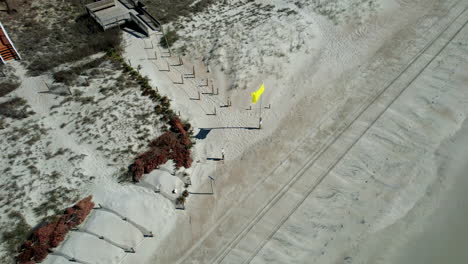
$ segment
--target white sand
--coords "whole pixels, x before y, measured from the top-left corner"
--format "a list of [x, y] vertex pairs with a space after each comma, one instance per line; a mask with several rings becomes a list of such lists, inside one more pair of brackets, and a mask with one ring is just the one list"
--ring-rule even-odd
[[[73, 100], [61, 103], [66, 97], [41, 92], [48, 91], [44, 81], [51, 83], [50, 76], [27, 77], [23, 67], [16, 62], [13, 65], [22, 81], [21, 87], [6, 98], [1, 98], [2, 102], [16, 95], [25, 99], [36, 114], [25, 120], [7, 120], [8, 128], [2, 131], [2, 154], [5, 161], [1, 163], [0, 168], [5, 171], [10, 170], [3, 179], [1, 192], [2, 196], [12, 200], [9, 206], [2, 206], [1, 225], [11, 226], [12, 219], [8, 217], [7, 210], [18, 210], [32, 227], [37, 225], [42, 217], [35, 214], [33, 209], [42, 203], [50, 204], [48, 193], [57, 190], [61, 191], [55, 201], [60, 209], [70, 206], [78, 199], [90, 194], [94, 195], [94, 202], [105, 205], [154, 233], [156, 237], [162, 237], [173, 227], [174, 209], [173, 203], [152, 190], [142, 187], [117, 183], [119, 177], [136, 156], [127, 150], [130, 149], [136, 153], [144, 151], [149, 140], [160, 134], [158, 125], [152, 122], [151, 118], [136, 118], [137, 115], [153, 112], [154, 105], [148, 98], [141, 96], [139, 91], [128, 89], [105, 95], [99, 91], [117, 84], [110, 78], [121, 72], [106, 73], [107, 80], [101, 77], [89, 79], [90, 86], [81, 85], [70, 87], [73, 93], [81, 91], [83, 96], [92, 97], [94, 102], [82, 104]], [[71, 257], [92, 262], [94, 257], [101, 263], [118, 263], [124, 255], [123, 250], [88, 234], [71, 232], [66, 242], [57, 250]], [[89, 231], [106, 237], [118, 244], [134, 248], [143, 238], [142, 233], [133, 226], [123, 221], [117, 216], [105, 212], [95, 211], [88, 221], [81, 226]], [[180, 189], [183, 184], [179, 178], [171, 175], [161, 182], [163, 189], [170, 193], [175, 185]], [[67, 260], [59, 256], [53, 256], [45, 260], [60, 263]], [[27, 143], [31, 136], [39, 133], [39, 140], [34, 143]], [[38, 170], [38, 174], [31, 173], [28, 167], [32, 163]], [[101, 249], [109, 253], [96, 257]], [[11, 132], [19, 128], [26, 129], [26, 132]], [[17, 140], [11, 140], [10, 135], [20, 135]], [[109, 67], [105, 64], [101, 68], [104, 74]], [[92, 245], [92, 249], [88, 250], [81, 245]], [[43, 128], [46, 132], [40, 132], [34, 125]], [[17, 153], [13, 159], [8, 156]], [[70, 196], [73, 200], [63, 200]], [[142, 138], [142, 133], [149, 135]], [[55, 212], [49, 211], [49, 215]]]
[[[215, 178], [215, 195], [190, 195], [186, 211], [175, 211], [170, 201], [149, 188], [118, 184], [110, 177], [101, 177], [89, 192], [95, 194], [95, 201], [116, 211], [152, 231], [156, 237], [143, 239], [137, 230], [105, 212], [98, 211], [82, 226], [102, 233], [116, 242], [135, 247], [137, 253], [124, 255], [122, 250], [87, 234], [72, 233], [59, 250], [92, 263], [262, 263], [270, 262], [283, 263], [372, 263], [373, 254], [387, 249], [367, 250], [366, 246], [389, 237], [380, 234], [409, 214], [438, 178], [436, 156], [439, 146], [459, 130], [467, 116], [466, 39], [456, 38], [436, 59], [431, 60], [462, 24], [464, 15], [426, 50], [426, 46], [466, 7], [466, 1], [413, 1], [377, 0], [377, 11], [362, 4], [351, 5], [354, 1], [330, 1], [318, 7], [316, 1], [296, 1], [304, 6], [299, 9], [292, 1], [257, 1], [275, 6], [272, 12], [247, 4], [236, 7], [219, 4], [195, 17], [181, 33], [190, 40], [184, 66], [170, 66], [171, 72], [159, 71], [167, 67], [165, 59], [149, 60], [163, 51], [157, 46], [161, 35], [152, 35], [150, 39], [139, 39], [125, 33], [125, 56], [133, 66], [141, 65], [141, 71], [161, 93], [171, 98], [174, 109], [194, 125], [196, 135], [201, 128], [211, 129], [205, 139], [195, 141], [191, 191], [203, 193], [210, 191], [209, 175]], [[249, 94], [261, 84], [262, 78], [267, 86], [263, 104], [272, 104], [272, 109], [263, 109], [263, 130], [247, 129], [258, 126], [259, 109], [249, 110]], [[151, 175], [144, 181], [168, 191], [183, 184], [178, 178], [171, 182], [168, 173], [162, 170]], [[214, 79], [220, 95], [201, 94], [201, 101], [189, 99], [212, 89], [200, 85], [204, 78]], [[197, 66], [197, 79], [178, 84], [181, 74], [190, 72], [193, 64]], [[103, 161], [91, 156], [85, 160], [91, 171], [101, 170]], [[333, 14], [337, 24], [317, 13], [327, 10]], [[288, 7], [298, 14], [284, 15], [279, 10]], [[222, 147], [227, 153], [223, 163], [212, 159], [220, 158]], [[52, 263], [62, 263], [63, 259], [52, 256], [46, 260]], [[211, 75], [207, 75], [202, 58], [210, 65]], [[223, 108], [228, 96], [234, 107]], [[392, 252], [388, 259], [405, 258]], [[155, 44], [153, 49], [147, 49], [150, 40]], [[178, 61], [174, 57], [167, 60], [172, 64]], [[218, 115], [209, 115], [215, 107]], [[387, 92], [373, 101], [383, 91]]]
[[[325, 179], [277, 231], [258, 253], [251, 263], [303, 263], [307, 260], [316, 263], [334, 263], [346, 260], [353, 263], [427, 263], [432, 256], [439, 255], [436, 262], [433, 258], [432, 263], [460, 263], [467, 260], [466, 255], [458, 259], [446, 250], [456, 245], [456, 238], [450, 239], [447, 235], [445, 243], [420, 240], [405, 243], [418, 233], [426, 232], [441, 220], [431, 220], [431, 212], [439, 210], [446, 212], [443, 206], [461, 206], [453, 197], [451, 203], [444, 202], [445, 197], [451, 197], [453, 186], [462, 175], [467, 153], [450, 141], [455, 133], [466, 138], [467, 99], [465, 72], [468, 66], [468, 60], [455, 55], [466, 53], [461, 47], [468, 47], [468, 26], [390, 107], [352, 148]], [[466, 210], [460, 207], [461, 213], [442, 217], [448, 223], [466, 220]], [[434, 231], [433, 240], [437, 234], [453, 233], [451, 227], [447, 226], [441, 230]], [[460, 66], [447, 73], [443, 70], [456, 64]], [[466, 196], [458, 192], [458, 199], [466, 200]], [[434, 190], [439, 190], [441, 196], [434, 196]], [[386, 234], [382, 240], [374, 240], [382, 234]], [[443, 248], [436, 249], [434, 246], [443, 244]], [[427, 227], [422, 226], [423, 222], [428, 222]], [[388, 257], [394, 255], [407, 257]], [[226, 258], [226, 263], [233, 260]]]
[[[280, 129], [242, 156], [240, 161], [234, 161], [221, 170], [216, 185], [217, 195], [213, 198], [192, 198], [189, 203], [189, 213], [178, 222], [183, 226], [173, 233], [186, 239], [171, 237], [155, 255], [154, 260], [165, 263], [238, 263], [251, 262], [303, 263], [312, 259], [319, 263], [332, 263], [353, 260], [346, 248], [359, 246], [369, 234], [385, 228], [404, 216], [424, 194], [426, 186], [434, 181], [429, 178], [421, 178], [432, 170], [431, 159], [439, 144], [458, 130], [466, 115], [464, 104], [466, 100], [462, 84], [448, 82], [455, 76], [463, 75], [463, 70], [455, 71], [466, 56], [466, 46], [458, 39], [448, 46], [445, 54], [461, 44], [461, 49], [432, 62], [433, 57], [458, 30], [467, 16], [463, 16], [427, 50], [423, 47], [431, 42], [467, 5], [463, 2], [446, 2], [445, 8], [429, 1], [411, 4], [383, 1], [386, 9], [381, 16], [348, 32], [328, 30], [329, 25], [320, 24], [323, 37], [318, 66], [312, 56], [303, 56], [304, 64], [288, 70], [283, 80], [289, 80], [288, 85], [275, 84], [273, 94], [278, 95], [283, 87], [293, 96], [298, 89], [302, 100], [283, 96], [280, 107], [273, 109], [277, 121], [284, 114]], [[359, 107], [394, 79], [402, 71], [406, 72], [392, 84], [386, 93], [340, 138], [305, 172], [302, 166], [307, 166], [308, 157], [313, 158], [340, 127], [348, 122]], [[301, 176], [287, 189], [282, 188], [289, 185], [288, 178], [294, 178], [298, 170]], [[405, 88], [421, 70], [425, 72], [409, 88]], [[395, 97], [400, 97], [387, 111], [384, 107]], [[371, 129], [359, 140], [359, 134], [371, 124]], [[310, 186], [318, 186], [309, 197], [307, 190]], [[344, 159], [334, 165], [334, 160], [341, 157], [345, 153]], [[400, 89], [408, 89], [402, 96], [397, 95]], [[324, 181], [317, 182], [324, 172], [326, 177]], [[416, 55], [419, 59], [412, 63], [411, 59]], [[386, 111], [382, 117], [378, 116], [379, 111]], [[380, 118], [374, 125], [371, 118]], [[333, 166], [333, 170], [328, 173], [327, 166]], [[238, 70], [253, 70], [247, 66]], [[284, 158], [291, 150], [293, 155]], [[233, 53], [240, 57], [249, 55]], [[423, 48], [426, 53], [418, 55]], [[289, 102], [297, 105], [288, 107]], [[185, 254], [180, 258], [178, 251]]]
[[443, 142], [437, 151], [434, 159], [438, 169], [437, 172], [438, 180], [428, 186], [425, 194], [406, 215], [387, 228], [373, 234], [360, 248], [355, 259], [360, 262], [385, 263], [464, 263], [468, 258], [465, 246], [467, 242], [466, 221], [468, 216], [466, 208], [467, 199], [466, 192], [467, 181], [466, 152], [465, 147], [468, 141], [467, 121], [454, 136]]

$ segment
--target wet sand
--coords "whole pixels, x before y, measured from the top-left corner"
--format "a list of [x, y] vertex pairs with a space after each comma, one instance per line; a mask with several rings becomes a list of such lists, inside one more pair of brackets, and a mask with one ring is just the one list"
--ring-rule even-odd
[[436, 155], [436, 165], [438, 169], [438, 179], [426, 190], [426, 194], [406, 216], [382, 232], [377, 233], [373, 238], [361, 246], [361, 251], [357, 253], [356, 263], [403, 264], [437, 264], [468, 263], [468, 252], [467, 248], [468, 242], [468, 166], [468, 120], [466, 120], [460, 130], [451, 138], [442, 143]]
[[[435, 207], [433, 213], [423, 217], [423, 224], [421, 230], [409, 235], [407, 242], [399, 246], [398, 253], [387, 263], [404, 264], [409, 263], [413, 264], [468, 263], [468, 252], [467, 248], [468, 242], [468, 155], [467, 151], [468, 141], [468, 125], [466, 121], [464, 127], [452, 141], [447, 143], [442, 148], [450, 146], [449, 150], [442, 149], [441, 151], [447, 153], [447, 160], [441, 162], [441, 176], [451, 183], [445, 190], [441, 190], [440, 197], [428, 196], [425, 201], [421, 203], [421, 207]], [[443, 183], [435, 183], [439, 186], [433, 188], [443, 189]], [[417, 225], [417, 221], [415, 221], [414, 225]]]

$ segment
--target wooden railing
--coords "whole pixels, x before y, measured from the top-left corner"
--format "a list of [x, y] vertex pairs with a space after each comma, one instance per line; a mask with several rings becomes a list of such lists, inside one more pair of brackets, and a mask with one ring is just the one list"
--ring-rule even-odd
[[147, 25], [142, 21], [141, 20], [141, 19], [132, 13], [130, 13], [130, 16], [132, 20], [133, 21], [147, 34], [145, 35], [149, 35], [149, 31]]
[[[136, 10], [142, 13], [146, 16], [159, 28], [161, 27], [161, 23], [154, 17], [145, 9], [141, 7], [137, 7]], [[158, 29], [153, 29], [156, 30]]]
[[8, 35], [8, 34], [2, 24], [0, 22], [0, 28], [3, 34], [2, 35], [2, 41], [4, 37], [5, 38], [6, 38], [7, 45], [6, 46], [10, 49], [12, 49], [14, 53], [14, 57], [17, 59], [21, 59], [21, 55], [19, 53], [16, 49]]

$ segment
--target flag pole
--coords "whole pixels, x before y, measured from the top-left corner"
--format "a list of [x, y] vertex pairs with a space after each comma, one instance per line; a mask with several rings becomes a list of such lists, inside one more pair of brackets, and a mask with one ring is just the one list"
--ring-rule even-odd
[[[262, 102], [263, 96], [261, 96], [260, 99], [260, 110], [259, 125], [259, 129], [261, 129], [262, 121]], [[262, 84], [264, 87], [264, 83], [262, 79]]]
[[262, 117], [262, 101], [263, 97], [261, 97], [260, 100], [260, 120]]

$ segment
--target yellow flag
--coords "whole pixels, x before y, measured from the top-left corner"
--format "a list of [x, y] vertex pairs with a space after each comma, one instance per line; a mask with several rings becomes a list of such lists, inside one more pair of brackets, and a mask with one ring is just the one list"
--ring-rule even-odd
[[252, 93], [251, 92], [252, 99], [252, 103], [255, 104], [260, 98], [264, 91], [264, 84], [262, 84], [260, 88], [256, 91]]

